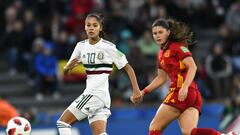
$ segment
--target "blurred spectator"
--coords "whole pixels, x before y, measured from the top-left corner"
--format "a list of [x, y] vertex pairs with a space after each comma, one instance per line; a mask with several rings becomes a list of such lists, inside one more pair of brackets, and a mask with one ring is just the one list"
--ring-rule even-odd
[[23, 18], [24, 24], [24, 33], [25, 37], [24, 48], [23, 47], [24, 52], [29, 53], [31, 53], [32, 45], [32, 43], [34, 39], [34, 30], [36, 22], [34, 17], [33, 12], [31, 9], [27, 9], [26, 11], [25, 9], [24, 16], [24, 20]]
[[237, 2], [233, 3], [227, 12], [226, 19], [226, 23], [230, 30], [232, 35], [233, 36], [237, 39], [239, 38], [240, 34], [240, 1], [235, 1]]
[[151, 19], [152, 20], [157, 16], [158, 10], [157, 0], [146, 0], [145, 2], [140, 9], [142, 9], [140, 10], [147, 13], [147, 17], [148, 15]]
[[145, 63], [148, 70], [149, 71], [150, 69], [150, 72], [154, 70], [155, 70], [157, 58], [157, 54], [159, 50], [159, 46], [155, 43], [152, 37], [152, 35], [150, 30], [146, 29], [143, 34], [141, 38], [140, 38], [138, 42], [138, 46], [139, 46], [141, 51], [146, 59], [146, 63]]
[[84, 25], [85, 15], [93, 10], [94, 6], [94, 1], [92, 0], [72, 0], [71, 3], [71, 13], [69, 17], [67, 19], [65, 26], [69, 34], [75, 34], [79, 31], [83, 29], [84, 29]]
[[[147, 66], [145, 64], [143, 65], [144, 64], [138, 61], [146, 61], [144, 56], [140, 48], [138, 47], [140, 46], [135, 45], [131, 45], [129, 49], [128, 58], [129, 63], [131, 64], [134, 69], [138, 80], [138, 84], [140, 88], [143, 88], [149, 83], [148, 78], [149, 70], [147, 70]], [[134, 44], [133, 42], [132, 44]], [[152, 71], [151, 72], [152, 74]]]
[[[195, 12], [195, 10], [191, 5], [189, 0], [172, 0], [172, 2], [171, 7], [168, 8], [169, 12], [169, 14], [175, 18], [184, 22], [188, 22], [189, 24], [193, 24], [194, 21], [195, 23], [195, 17], [193, 16], [194, 14], [200, 18], [201, 18], [199, 14]], [[199, 5], [198, 9], [199, 8], [200, 10], [203, 6], [204, 5]], [[199, 23], [201, 22], [203, 21], [199, 21]]]
[[195, 59], [195, 60], [197, 67], [197, 71], [195, 80], [198, 85], [200, 91], [203, 98], [204, 99], [209, 99], [215, 95], [211, 95], [214, 93], [211, 93], [211, 92], [206, 84], [207, 84], [208, 80], [208, 79], [205, 67], [202, 61], [198, 58], [199, 59]]
[[33, 6], [34, 12], [37, 18], [38, 19], [42, 21], [43, 22], [44, 22], [48, 21], [51, 16], [53, 11], [52, 4], [50, 4], [54, 1], [48, 0], [34, 0], [33, 3], [34, 5]]
[[232, 57], [233, 65], [233, 69], [234, 73], [240, 73], [240, 55], [236, 55]]
[[152, 37], [151, 31], [147, 29], [147, 30], [144, 31], [143, 35], [140, 39], [139, 38], [138, 45], [140, 48], [143, 54], [148, 57], [155, 57], [157, 54], [159, 50], [159, 46], [155, 43]]
[[54, 42], [58, 39], [60, 31], [62, 31], [60, 30], [64, 28], [63, 20], [62, 22], [61, 17], [58, 13], [57, 13], [53, 14], [53, 15], [51, 19], [50, 29], [51, 31], [51, 38]]
[[72, 51], [71, 49], [72, 49], [70, 44], [68, 40], [69, 36], [67, 32], [63, 30], [59, 32], [59, 37], [58, 35], [57, 39], [55, 43], [56, 47], [55, 53], [56, 51], [56, 55], [58, 59], [58, 60], [62, 60], [69, 59], [70, 56]]
[[1, 0], [0, 3], [0, 38], [6, 30], [5, 29], [5, 23], [7, 23], [3, 20], [5, 20], [6, 8], [7, 7], [11, 4], [8, 4], [12, 2], [8, 0]]
[[44, 44], [44, 40], [41, 38], [38, 38], [34, 39], [32, 47], [31, 55], [30, 66], [28, 73], [29, 75], [28, 85], [31, 86], [32, 86], [36, 85], [36, 81], [37, 73], [35, 66], [35, 57], [39, 55], [42, 52]]
[[16, 9], [12, 7], [8, 7], [5, 11], [5, 32], [7, 33], [11, 32], [14, 28], [14, 23], [17, 19], [17, 13]]
[[39, 90], [37, 94], [36, 95], [36, 99], [38, 100], [42, 100], [43, 98], [43, 94], [53, 94], [54, 99], [55, 98], [59, 98], [59, 93], [57, 90], [57, 82], [58, 84], [57, 75], [57, 60], [55, 56], [53, 54], [53, 45], [50, 43], [45, 43], [45, 44], [41, 53], [37, 54], [35, 58], [35, 67], [37, 74], [37, 82], [36, 86], [38, 89]]
[[120, 41], [118, 45], [117, 44], [117, 48], [121, 51], [127, 56], [129, 55], [129, 52], [132, 45], [133, 47], [133, 43], [135, 45], [133, 40], [133, 36], [131, 31], [129, 30], [123, 30], [120, 34]]
[[77, 12], [77, 13], [70, 15], [67, 19], [65, 24], [66, 30], [67, 30], [69, 34], [74, 34], [83, 29], [84, 29], [84, 25], [85, 21], [84, 23], [85, 18], [85, 14], [81, 13], [82, 12]]
[[115, 5], [112, 9], [112, 12], [108, 18], [112, 18], [108, 20], [106, 25], [105, 25], [107, 29], [108, 32], [111, 33], [111, 37], [114, 39], [118, 39], [120, 38], [120, 34], [124, 29], [128, 29], [128, 28], [130, 24], [129, 19], [128, 21], [127, 16], [124, 16], [124, 13], [123, 8], [122, 10], [120, 3], [119, 5]]
[[214, 92], [213, 92], [216, 97], [217, 98], [229, 96], [229, 92], [228, 91], [230, 87], [229, 86], [230, 81], [229, 83], [230, 76], [232, 72], [232, 64], [231, 59], [228, 55], [224, 53], [222, 44], [218, 42], [214, 42], [213, 45], [211, 54], [209, 54], [206, 58], [205, 62], [205, 66], [207, 73], [211, 80], [211, 82]]
[[19, 60], [23, 60], [22, 53], [20, 52], [23, 52], [24, 41], [23, 24], [21, 20], [18, 20], [13, 23], [13, 27], [11, 32], [6, 33], [2, 40], [2, 46], [4, 46], [3, 48], [7, 49], [6, 50], [6, 58], [5, 58], [8, 62], [10, 66], [9, 68], [10, 68], [9, 72], [11, 75], [15, 75], [17, 72], [19, 64]]
[[106, 0], [93, 0], [94, 6], [95, 7], [91, 10], [94, 12], [99, 13], [104, 13], [105, 12], [106, 4]]
[[91, 12], [95, 6], [94, 0], [72, 0], [71, 3], [71, 9], [73, 14], [87, 14]]
[[1, 105], [0, 114], [0, 126], [6, 127], [9, 120], [14, 117], [18, 116], [18, 113], [16, 108], [9, 103], [6, 99], [7, 98], [3, 96], [1, 97], [0, 98], [0, 107]]
[[54, 12], [55, 12], [59, 13], [63, 18], [64, 16], [64, 15], [70, 12], [68, 6], [69, 8], [69, 1], [67, 0], [56, 0], [52, 1], [55, 2], [52, 4], [55, 4], [51, 6], [54, 7]]
[[168, 16], [167, 10], [165, 6], [161, 5], [159, 6], [158, 7], [157, 13], [155, 19], [160, 18], [167, 18]]
[[240, 75], [238, 74], [236, 75], [235, 75], [232, 81], [232, 87], [231, 96], [230, 96], [232, 100], [232, 107], [234, 108], [233, 112], [232, 112], [234, 116], [238, 116], [240, 113]]
[[134, 23], [131, 25], [132, 29], [136, 36], [137, 37], [141, 37], [144, 31], [147, 29], [151, 28], [152, 23], [151, 19], [148, 15], [148, 12], [146, 10], [142, 10], [140, 7], [138, 10], [138, 17], [133, 21], [138, 23], [137, 24], [137, 25]]
[[236, 74], [233, 78], [231, 84], [231, 94], [230, 99], [229, 97], [226, 101], [225, 99], [225, 106], [223, 114], [223, 119], [220, 126], [222, 129], [226, 128], [230, 123], [233, 120], [237, 117], [238, 117], [240, 113], [240, 108], [239, 110], [240, 106], [240, 75], [238, 74]]
[[45, 43], [44, 39], [42, 38], [38, 38], [34, 39], [32, 47], [32, 52], [33, 56], [35, 56], [41, 53], [43, 49], [43, 47]]
[[18, 14], [18, 19], [22, 18], [22, 17], [24, 10], [24, 6], [22, 2], [22, 0], [13, 0], [12, 6], [15, 10], [16, 8], [17, 16]]
[[234, 45], [234, 41], [235, 42], [231, 35], [231, 33], [227, 25], [224, 23], [223, 25], [222, 23], [218, 29], [218, 36], [217, 34], [218, 38], [217, 39], [218, 41], [223, 43], [224, 45], [225, 43], [225, 47], [226, 51], [225, 52], [230, 55], [234, 54], [233, 53], [233, 49], [232, 49]]
[[208, 4], [206, 5], [208, 9], [208, 13], [212, 13], [211, 14], [208, 18], [212, 20], [211, 21], [213, 25], [210, 26], [218, 26], [223, 22], [224, 22], [226, 11], [226, 7], [225, 7], [227, 2], [225, 2], [222, 0], [209, 0], [205, 2]]
[[137, 15], [137, 9], [146, 1], [144, 0], [120, 0], [121, 2], [121, 6], [123, 10], [123, 16], [126, 16], [129, 21], [132, 21], [136, 19]]

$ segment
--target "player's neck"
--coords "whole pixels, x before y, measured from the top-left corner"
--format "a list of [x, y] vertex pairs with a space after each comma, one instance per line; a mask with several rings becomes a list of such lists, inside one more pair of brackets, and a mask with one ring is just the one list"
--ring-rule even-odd
[[94, 45], [99, 42], [101, 38], [99, 37], [95, 37], [97, 38], [89, 38], [89, 43], [92, 45]]
[[166, 41], [165, 43], [161, 45], [161, 49], [164, 50], [168, 48], [168, 43], [170, 42]]

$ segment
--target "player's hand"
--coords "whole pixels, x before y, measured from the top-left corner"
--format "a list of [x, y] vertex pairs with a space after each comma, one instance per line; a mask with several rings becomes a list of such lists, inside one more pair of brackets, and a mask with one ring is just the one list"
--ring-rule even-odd
[[68, 74], [69, 71], [73, 68], [78, 65], [78, 59], [76, 58], [72, 60], [71, 60], [69, 64], [64, 67], [64, 74]]
[[186, 99], [188, 92], [188, 88], [183, 88], [183, 87], [179, 90], [178, 97], [179, 102], [180, 101], [184, 101]]
[[139, 89], [138, 91], [133, 93], [133, 96], [130, 97], [131, 102], [135, 104], [135, 105], [139, 105], [142, 101], [143, 97], [141, 92]]

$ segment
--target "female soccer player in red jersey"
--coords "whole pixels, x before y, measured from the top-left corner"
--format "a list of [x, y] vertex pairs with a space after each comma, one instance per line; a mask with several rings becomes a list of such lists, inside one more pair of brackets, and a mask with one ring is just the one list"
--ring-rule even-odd
[[166, 82], [167, 76], [171, 79], [170, 89], [168, 94], [159, 108], [156, 114], [151, 122], [149, 129], [149, 135], [160, 135], [165, 127], [171, 122], [177, 118], [183, 135], [222, 135], [215, 130], [206, 128], [202, 129], [196, 128], [201, 110], [202, 102], [201, 96], [196, 83], [193, 81], [197, 68], [192, 56], [191, 52], [189, 51], [188, 46], [194, 43], [193, 37], [193, 33], [189, 29], [184, 23], [169, 19], [157, 19], [152, 26], [152, 32], [154, 40], [161, 46], [158, 56], [158, 68], [157, 75], [154, 79], [142, 92], [143, 96], [144, 95], [152, 91]]

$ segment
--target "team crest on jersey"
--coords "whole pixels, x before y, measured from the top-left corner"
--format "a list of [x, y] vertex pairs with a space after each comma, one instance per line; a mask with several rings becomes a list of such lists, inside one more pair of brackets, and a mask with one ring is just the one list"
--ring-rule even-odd
[[99, 52], [97, 56], [98, 59], [100, 60], [104, 59], [104, 53], [103, 52]]
[[170, 55], [170, 50], [166, 50], [164, 53], [164, 57], [169, 57]]

